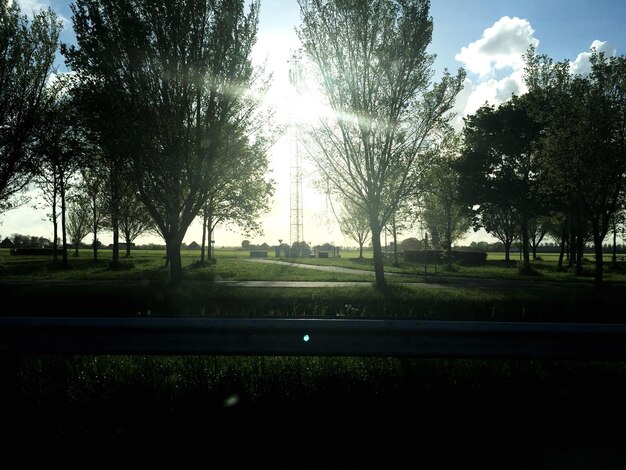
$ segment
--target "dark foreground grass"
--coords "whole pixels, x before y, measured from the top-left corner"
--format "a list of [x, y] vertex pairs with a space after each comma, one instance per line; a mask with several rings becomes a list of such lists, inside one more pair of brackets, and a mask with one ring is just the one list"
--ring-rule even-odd
[[0, 285], [0, 316], [89, 316], [244, 317], [395, 318], [433, 320], [531, 321], [574, 322], [625, 322], [623, 303], [626, 293], [621, 285], [607, 286], [603, 289], [581, 286], [575, 289], [545, 286], [538, 288], [427, 288], [416, 286], [392, 286], [384, 294], [368, 284], [362, 287], [324, 288], [244, 288], [216, 287], [207, 283], [190, 281], [173, 288], [159, 282], [113, 283], [89, 283], [82, 285]]
[[89, 451], [89, 462], [99, 461], [123, 449], [142, 456], [145, 462], [175, 454], [181, 464], [192, 455], [200, 455], [207, 468], [313, 468], [336, 469], [359, 468], [474, 468], [624, 468], [626, 457], [622, 424], [625, 417], [626, 367], [623, 363], [587, 363], [538, 361], [426, 360], [422, 359], [303, 357], [222, 357], [61, 356], [5, 357], [0, 357], [0, 403], [3, 429], [12, 431], [3, 440], [5, 456], [24, 445], [29, 451], [20, 455], [22, 465], [38, 454], [50, 458], [49, 447], [63, 454], [64, 462]]

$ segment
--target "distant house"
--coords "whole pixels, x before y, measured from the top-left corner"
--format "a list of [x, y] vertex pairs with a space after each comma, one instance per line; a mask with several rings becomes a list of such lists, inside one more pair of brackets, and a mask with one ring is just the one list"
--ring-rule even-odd
[[197, 242], [193, 241], [187, 246], [187, 249], [196, 250], [200, 250], [201, 248], [201, 247]]
[[315, 246], [313, 251], [314, 251], [313, 255], [320, 258], [339, 258], [340, 256], [339, 251], [339, 247], [334, 246], [329, 243], [326, 243], [322, 245]]
[[15, 246], [13, 242], [8, 238], [6, 238], [1, 242], [0, 243], [0, 248], [15, 248]]

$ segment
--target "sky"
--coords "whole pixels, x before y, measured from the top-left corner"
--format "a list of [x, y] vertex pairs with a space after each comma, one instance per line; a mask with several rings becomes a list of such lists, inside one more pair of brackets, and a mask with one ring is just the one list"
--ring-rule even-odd
[[[523, 65], [522, 54], [533, 44], [540, 54], [546, 54], [558, 61], [569, 59], [572, 72], [583, 73], [589, 69], [589, 51], [592, 46], [608, 54], [626, 54], [626, 0], [431, 0], [431, 11], [434, 27], [429, 52], [437, 55], [434, 65], [435, 79], [447, 68], [454, 74], [459, 67], [465, 68], [467, 75], [464, 88], [457, 97], [455, 108], [457, 129], [462, 126], [462, 117], [473, 112], [486, 102], [498, 104], [508, 100], [512, 93], [520, 94], [526, 92], [522, 83]], [[265, 69], [274, 79], [264, 102], [275, 109], [277, 125], [293, 121], [306, 122], [319, 113], [319, 100], [312, 94], [296, 97], [288, 82], [289, 59], [291, 52], [300, 46], [295, 30], [299, 22], [299, 8], [296, 0], [261, 0], [260, 23], [253, 59], [258, 64], [265, 64]], [[218, 227], [214, 237], [216, 246], [239, 246], [244, 238], [256, 243], [276, 244], [279, 239], [289, 241], [290, 156], [294, 149], [288, 133], [270, 149], [270, 177], [277, 183], [271, 211], [261, 218], [264, 235], [247, 237], [238, 231]], [[355, 244], [340, 233], [333, 217], [333, 204], [313, 188], [315, 173], [311, 165], [303, 161], [304, 240], [312, 244], [333, 243], [344, 246]], [[0, 238], [15, 233], [52, 237], [52, 224], [45, 218], [46, 210], [33, 209], [33, 202], [0, 215]], [[50, 7], [57, 12], [64, 23], [60, 41], [74, 42], [69, 2], [60, 0], [17, 0], [25, 14], [43, 7]], [[184, 242], [200, 241], [201, 228], [198, 222], [190, 227]], [[480, 231], [468, 234], [464, 242], [481, 240], [494, 241], [486, 233]], [[422, 237], [420, 227], [401, 234], [400, 239], [412, 236]], [[57, 62], [58, 72], [68, 71], [59, 55]], [[137, 242], [159, 242], [158, 237], [144, 237]], [[109, 235], [100, 238], [106, 244], [110, 243]]]

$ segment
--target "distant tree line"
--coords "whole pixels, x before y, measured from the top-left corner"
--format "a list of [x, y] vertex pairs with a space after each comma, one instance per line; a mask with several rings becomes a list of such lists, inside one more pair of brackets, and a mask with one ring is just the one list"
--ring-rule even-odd
[[530, 48], [527, 53], [524, 79], [528, 92], [497, 106], [487, 103], [465, 119], [461, 133], [451, 130], [449, 110], [464, 78], [463, 70], [454, 77], [445, 73], [441, 82], [430, 87], [432, 56], [424, 52], [433, 32], [427, 1], [395, 1], [347, 2], [336, 0], [300, 0], [302, 23], [299, 33], [307, 55], [315, 67], [325, 97], [336, 115], [309, 129], [307, 139], [309, 155], [321, 175], [319, 186], [325, 189], [342, 232], [361, 247], [370, 239], [373, 248], [377, 286], [385, 287], [381, 238], [390, 235], [397, 263], [398, 234], [410, 230], [419, 233], [424, 248], [449, 250], [471, 228], [482, 229], [500, 241], [507, 260], [513, 245], [519, 243], [522, 252], [521, 273], [534, 274], [531, 264], [542, 242], [548, 237], [559, 244], [559, 267], [581, 275], [584, 249], [590, 244], [595, 250], [595, 281], [603, 282], [603, 248], [610, 233], [616, 262], [617, 236], [624, 236], [625, 202], [624, 177], [626, 170], [626, 57], [608, 57], [595, 51], [590, 55], [591, 72], [584, 76], [571, 74], [569, 61], [556, 62]]
[[523, 269], [530, 270], [530, 254], [536, 255], [537, 246], [546, 234], [558, 241], [560, 249], [559, 268], [563, 269], [564, 257], [568, 259], [569, 267], [579, 274], [582, 270], [583, 254], [586, 244], [592, 243], [595, 253], [595, 279], [600, 284], [603, 276], [603, 244], [610, 231], [614, 234], [613, 245], [622, 224], [624, 211], [624, 177], [626, 170], [626, 57], [608, 57], [593, 50], [591, 56], [591, 71], [588, 76], [571, 75], [568, 61], [556, 63], [546, 56], [538, 55], [531, 47], [526, 56], [525, 80], [529, 91], [525, 95], [517, 96], [497, 107], [487, 104], [465, 120], [463, 152], [456, 168], [460, 176], [460, 200], [471, 213], [475, 227], [482, 227], [501, 241], [507, 254], [513, 241], [520, 240], [523, 256]]

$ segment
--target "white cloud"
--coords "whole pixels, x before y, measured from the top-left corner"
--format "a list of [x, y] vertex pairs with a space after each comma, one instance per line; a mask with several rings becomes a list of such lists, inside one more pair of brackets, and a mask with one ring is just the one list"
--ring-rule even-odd
[[518, 70], [499, 80], [493, 78], [480, 82], [475, 85], [471, 84], [471, 92], [467, 98], [462, 114], [465, 115], [472, 114], [486, 102], [496, 106], [510, 99], [513, 94], [520, 95], [526, 93], [527, 89], [523, 81], [523, 70]]
[[510, 99], [513, 94], [520, 95], [527, 91], [523, 78], [524, 61], [523, 56], [531, 45], [537, 46], [540, 42], [534, 36], [534, 30], [526, 19], [504, 16], [484, 31], [481, 38], [462, 48], [455, 58], [463, 63], [466, 69], [478, 75], [478, 80], [466, 79], [464, 89], [457, 98], [454, 110], [458, 115], [453, 124], [457, 128], [462, 127], [462, 117], [473, 113], [486, 103], [496, 106]]
[[573, 74], [579, 74], [586, 77], [591, 71], [591, 66], [590, 62], [591, 52], [594, 48], [597, 52], [601, 52], [610, 57], [617, 54], [616, 48], [606, 41], [594, 40], [589, 48], [589, 52], [585, 52], [578, 54], [577, 58], [572, 62], [570, 62], [570, 72]]
[[524, 62], [522, 56], [530, 45], [538, 46], [539, 40], [533, 37], [534, 30], [526, 19], [504, 16], [484, 31], [482, 37], [465, 47], [456, 55], [455, 59], [463, 63], [468, 70], [484, 78], [494, 74], [496, 70], [501, 70], [509, 67], [518, 70], [523, 68]]

